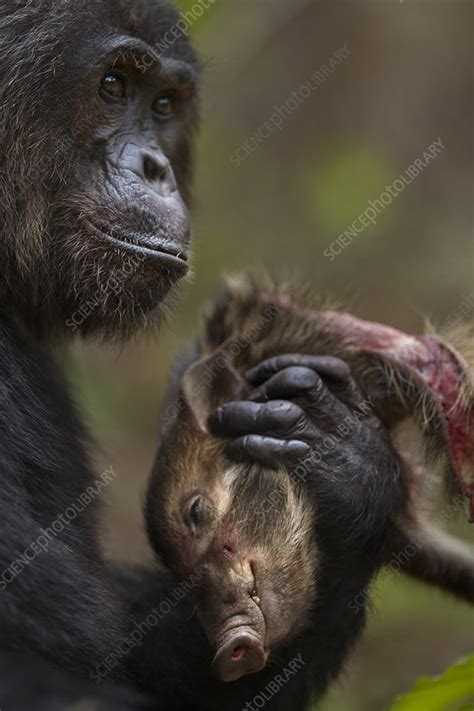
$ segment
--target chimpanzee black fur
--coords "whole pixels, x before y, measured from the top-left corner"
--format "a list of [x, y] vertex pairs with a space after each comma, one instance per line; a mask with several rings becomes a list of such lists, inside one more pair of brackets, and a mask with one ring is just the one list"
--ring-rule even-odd
[[[297, 649], [283, 649], [275, 667], [229, 687], [210, 677], [211, 651], [187, 601], [175, 602], [176, 584], [166, 571], [115, 571], [102, 559], [97, 537], [98, 495], [113, 473], [95, 479], [88, 458], [89, 441], [52, 353], [52, 343], [72, 333], [122, 339], [156, 321], [155, 315], [174, 285], [186, 274], [186, 256], [190, 232], [187, 207], [190, 197], [191, 140], [198, 116], [197, 81], [199, 66], [186, 37], [177, 24], [179, 16], [164, 0], [0, 0], [0, 102], [0, 480], [0, 707], [11, 710], [65, 708], [81, 699], [96, 700], [97, 708], [238, 709], [250, 701], [295, 654], [303, 654], [307, 670], [287, 682], [267, 705], [273, 709], [302, 709], [310, 687], [321, 691], [338, 669], [350, 643], [364, 623], [364, 608], [356, 614], [348, 608], [350, 585], [343, 595], [329, 583], [318, 593], [333, 602], [321, 617], [316, 610], [311, 634], [299, 640]], [[355, 571], [342, 556], [337, 564], [346, 567], [356, 593], [374, 568], [373, 561]], [[145, 631], [136, 631], [154, 608], [167, 601], [170, 610]], [[330, 642], [316, 654], [319, 632], [327, 626], [334, 632]], [[139, 645], [129, 641], [141, 633]]]

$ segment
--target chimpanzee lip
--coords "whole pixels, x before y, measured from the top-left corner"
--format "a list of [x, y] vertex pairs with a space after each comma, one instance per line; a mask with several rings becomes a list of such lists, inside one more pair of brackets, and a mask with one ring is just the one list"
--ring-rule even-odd
[[157, 241], [156, 237], [152, 235], [145, 235], [137, 233], [126, 233], [123, 231], [118, 231], [113, 228], [103, 224], [99, 225], [88, 222], [88, 226], [114, 247], [136, 253], [144, 257], [151, 257], [157, 259], [164, 266], [171, 267], [178, 271], [185, 272], [188, 270], [187, 260], [188, 256], [186, 251], [170, 244]]

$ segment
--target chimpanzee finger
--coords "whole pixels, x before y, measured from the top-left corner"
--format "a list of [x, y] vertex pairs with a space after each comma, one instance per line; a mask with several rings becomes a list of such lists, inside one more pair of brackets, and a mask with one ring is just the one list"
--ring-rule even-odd
[[284, 369], [293, 366], [300, 366], [310, 368], [316, 371], [321, 377], [345, 381], [350, 378], [350, 370], [347, 364], [342, 360], [338, 358], [330, 356], [319, 356], [295, 354], [284, 354], [267, 359], [246, 373], [247, 380], [254, 385], [258, 385], [266, 381], [275, 374]]
[[292, 465], [307, 458], [311, 452], [310, 446], [304, 442], [297, 440], [284, 440], [256, 435], [246, 435], [228, 443], [226, 447], [226, 453], [232, 459], [239, 462], [243, 461], [258, 462], [266, 466], [275, 468], [279, 465]]
[[211, 433], [218, 436], [227, 436], [236, 437], [240, 435], [255, 434], [279, 436], [289, 435], [295, 428], [297, 422], [305, 420], [305, 414], [299, 406], [286, 400], [273, 400], [267, 403], [258, 403], [247, 401], [240, 401], [224, 404], [211, 414], [208, 420], [208, 427]]
[[288, 367], [295, 366], [307, 367], [318, 373], [324, 380], [330, 391], [350, 408], [358, 407], [363, 401], [363, 395], [351, 375], [349, 367], [343, 360], [330, 356], [318, 356], [295, 354], [286, 354], [267, 359], [251, 370], [247, 372], [246, 377], [251, 383], [256, 385], [261, 384], [280, 371]]
[[279, 372], [257, 388], [248, 396], [249, 400], [255, 402], [265, 402], [276, 399], [296, 400], [315, 426], [327, 431], [334, 429], [343, 420], [348, 420], [352, 417], [349, 408], [328, 389], [319, 375], [313, 370], [305, 367], [293, 366]]

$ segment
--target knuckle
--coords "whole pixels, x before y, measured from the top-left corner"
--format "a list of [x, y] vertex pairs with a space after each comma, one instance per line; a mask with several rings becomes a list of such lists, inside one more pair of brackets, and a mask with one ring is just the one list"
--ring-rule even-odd
[[251, 448], [253, 439], [251, 435], [246, 435], [241, 438], [240, 443], [241, 441], [241, 445], [244, 449], [248, 449]]
[[280, 361], [280, 357], [276, 356], [274, 356], [266, 361], [266, 365], [269, 371], [274, 371], [278, 369]]
[[302, 390], [309, 390], [314, 388], [318, 388], [322, 386], [322, 381], [320, 377], [313, 369], [302, 366], [295, 366], [287, 369], [287, 375], [291, 382]]
[[292, 424], [296, 424], [302, 420], [306, 419], [304, 411], [300, 406], [294, 403], [288, 403], [287, 408], [288, 420], [290, 420]]
[[321, 377], [312, 371], [316, 378], [312, 382], [310, 389], [313, 396], [319, 398], [326, 395], [329, 392], [326, 387]]
[[306, 392], [306, 400], [311, 405], [320, 405], [324, 403], [324, 407], [329, 411], [331, 408], [331, 394], [320, 377], [307, 387]]
[[294, 434], [299, 438], [305, 440], [309, 439], [311, 437], [311, 433], [310, 424], [304, 412], [303, 411], [298, 419], [295, 423], [294, 428]]
[[221, 419], [227, 416], [234, 411], [236, 403], [227, 403], [222, 405], [215, 410], [215, 414]]
[[338, 375], [343, 376], [349, 379], [351, 373], [350, 369], [346, 362], [340, 358], [332, 356], [326, 356], [326, 363], [336, 371]]
[[258, 374], [260, 378], [267, 379], [276, 371], [277, 367], [277, 357], [273, 357], [263, 361], [258, 367]]
[[211, 422], [214, 424], [220, 425], [222, 424], [225, 413], [224, 409], [222, 407], [218, 407], [211, 415]]

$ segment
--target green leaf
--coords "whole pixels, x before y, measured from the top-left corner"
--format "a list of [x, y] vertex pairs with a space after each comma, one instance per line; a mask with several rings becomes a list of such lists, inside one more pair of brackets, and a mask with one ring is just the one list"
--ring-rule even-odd
[[[474, 655], [460, 661], [446, 670], [441, 676], [433, 679], [425, 678], [418, 680], [412, 690], [407, 694], [398, 698], [389, 711], [473, 711], [474, 707]], [[458, 704], [464, 704], [460, 708]]]

